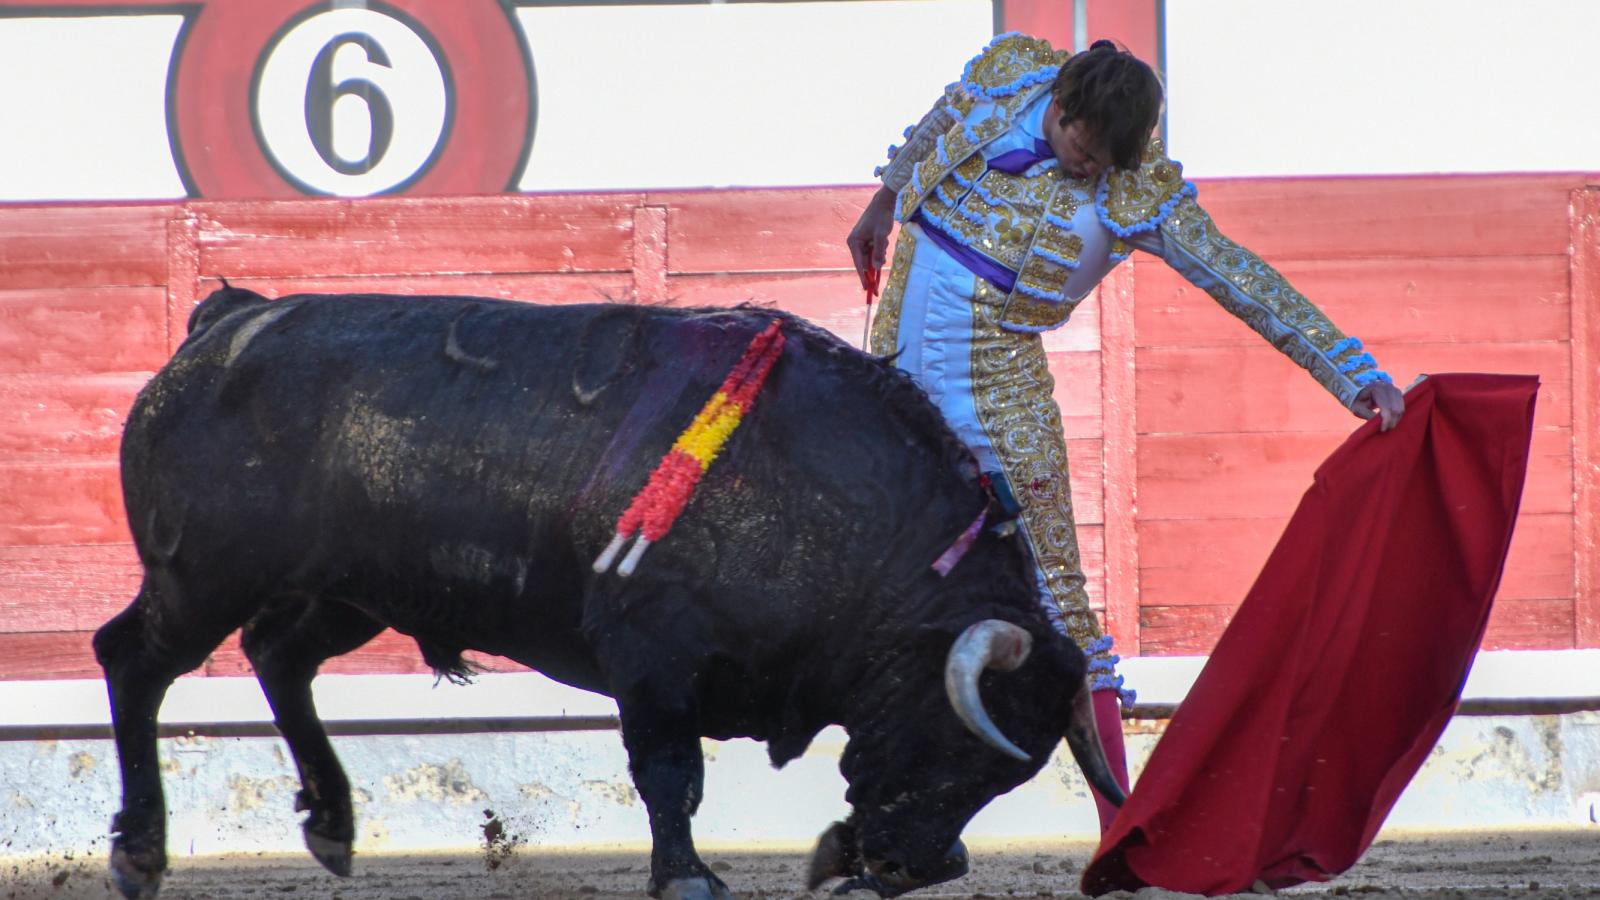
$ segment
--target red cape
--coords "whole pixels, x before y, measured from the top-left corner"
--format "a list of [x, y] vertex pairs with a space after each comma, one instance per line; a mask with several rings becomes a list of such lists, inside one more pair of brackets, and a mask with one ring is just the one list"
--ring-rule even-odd
[[1323, 464], [1261, 573], [1158, 743], [1141, 777], [1083, 876], [1082, 890], [1091, 895], [1150, 886], [1211, 896], [1248, 890], [1258, 879], [1275, 888], [1330, 878], [1355, 864], [1450, 719], [1482, 637], [1513, 530], [1524, 482], [1538, 379], [1533, 376], [1465, 374], [1430, 377], [1408, 394], [1405, 416], [1391, 433], [1380, 434], [1374, 421], [1362, 427]]

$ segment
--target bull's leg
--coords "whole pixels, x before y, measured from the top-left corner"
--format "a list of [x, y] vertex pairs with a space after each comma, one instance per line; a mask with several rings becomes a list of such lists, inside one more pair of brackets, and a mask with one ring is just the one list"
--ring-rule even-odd
[[245, 626], [240, 643], [251, 662], [274, 715], [275, 724], [289, 747], [303, 785], [296, 798], [295, 809], [309, 813], [302, 825], [306, 848], [327, 869], [340, 877], [350, 875], [355, 826], [349, 782], [316, 711], [310, 685], [323, 661], [361, 647], [386, 627], [350, 605], [334, 601], [314, 600], [270, 607]]
[[[668, 624], [645, 615], [635, 615], [628, 625], [614, 625], [591, 637], [622, 720], [622, 746], [627, 749], [627, 765], [650, 816], [650, 895], [668, 900], [730, 900], [728, 889], [696, 854], [689, 821], [699, 807], [706, 777], [706, 762], [701, 754], [698, 706], [694, 697], [694, 649], [704, 624], [691, 614], [673, 618]], [[668, 633], [672, 638], [672, 648], [663, 644]], [[673, 609], [669, 603], [655, 609]]]
[[653, 843], [648, 894], [668, 900], [730, 900], [726, 885], [700, 860], [693, 845], [690, 821], [702, 798], [704, 767], [696, 716], [684, 693], [686, 682], [666, 676], [645, 681], [618, 696], [622, 734], [634, 782], [647, 808]]
[[113, 817], [111, 871], [120, 892], [129, 899], [155, 896], [166, 868], [166, 810], [160, 777], [157, 715], [167, 689], [178, 676], [199, 666], [236, 624], [187, 620], [161, 604], [148, 578], [132, 604], [99, 629], [92, 640], [96, 656], [105, 673], [123, 790], [121, 810]]

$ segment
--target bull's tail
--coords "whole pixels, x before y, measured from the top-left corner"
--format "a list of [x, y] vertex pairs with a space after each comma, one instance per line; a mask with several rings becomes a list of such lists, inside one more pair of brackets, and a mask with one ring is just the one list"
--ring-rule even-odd
[[197, 334], [233, 312], [243, 308], [269, 302], [268, 298], [251, 290], [230, 286], [224, 278], [222, 287], [214, 291], [197, 305], [192, 312], [187, 323], [187, 330], [190, 335]]

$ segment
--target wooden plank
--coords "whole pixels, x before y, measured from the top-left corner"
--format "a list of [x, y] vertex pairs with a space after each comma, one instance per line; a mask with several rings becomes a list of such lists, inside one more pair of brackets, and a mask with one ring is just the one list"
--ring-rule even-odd
[[64, 458], [116, 461], [124, 422], [136, 395], [152, 375], [148, 372], [71, 376], [0, 376], [0, 457], [13, 464], [56, 462]]
[[[1394, 343], [1447, 343], [1518, 342], [1566, 340], [1570, 332], [1570, 301], [1567, 257], [1538, 256], [1378, 259], [1287, 260], [1275, 266], [1342, 329], [1367, 341]], [[1207, 295], [1162, 263], [1138, 259], [1137, 329], [1140, 346], [1208, 346], [1261, 344], [1261, 338]]]
[[1066, 442], [1068, 454], [1072, 499], [1075, 520], [1080, 526], [1105, 524], [1105, 491], [1107, 476], [1103, 461], [1103, 446], [1101, 441], [1094, 439], [1074, 439]]
[[1481, 648], [1487, 650], [1569, 649], [1573, 647], [1573, 607], [1569, 598], [1517, 600], [1497, 604], [1492, 611]]
[[1288, 523], [1288, 517], [1260, 518], [1143, 520], [1138, 523], [1141, 597], [1146, 605], [1155, 608], [1198, 606], [1234, 607], [1242, 602]]
[[[1141, 521], [1164, 519], [1266, 518], [1289, 515], [1310, 486], [1315, 468], [1345, 439], [1343, 433], [1282, 433], [1187, 435], [1146, 435], [1139, 446], [1139, 513]], [[1521, 508], [1523, 513], [1570, 513], [1572, 509], [1571, 437], [1569, 429], [1537, 429], [1533, 437], [1528, 475]]]
[[166, 277], [165, 221], [178, 207], [168, 204], [108, 205], [89, 206], [67, 205], [34, 206], [8, 205], [0, 219], [0, 290], [45, 289], [112, 286], [164, 286]]
[[[854, 271], [818, 270], [799, 272], [729, 272], [670, 276], [666, 293], [674, 306], [724, 306], [742, 303], [774, 306], [801, 316], [830, 331], [852, 346], [861, 346], [866, 299]], [[1092, 297], [1079, 306], [1068, 326], [1042, 335], [1044, 348], [1050, 354], [1080, 351], [1099, 351], [1098, 304]]]
[[[1145, 521], [1139, 522], [1142, 595], [1148, 604], [1159, 607], [1236, 605], [1243, 601], [1287, 525], [1287, 517], [1254, 519], [1200, 519]], [[1572, 517], [1560, 513], [1520, 515], [1496, 602], [1572, 596]]]
[[[1488, 650], [1561, 649], [1571, 647], [1572, 618], [1570, 601], [1562, 600], [1519, 600], [1495, 605], [1481, 648]], [[1233, 608], [1226, 606], [1147, 607], [1141, 609], [1141, 649], [1144, 656], [1208, 655], [1231, 619]]]
[[[431, 274], [376, 276], [325, 276], [297, 278], [229, 278], [230, 284], [256, 291], [271, 298], [303, 293], [359, 293], [490, 297], [548, 304], [627, 302], [632, 289], [630, 276], [624, 273], [540, 274], [491, 274]], [[210, 277], [202, 279], [196, 302], [202, 300], [222, 284]], [[193, 305], [183, 310], [178, 326], [181, 334]]]
[[1397, 176], [1199, 180], [1199, 201], [1212, 215], [1222, 232], [1273, 263], [1293, 259], [1332, 259], [1354, 257], [1412, 258], [1425, 257], [1565, 255], [1570, 237], [1567, 225], [1568, 192], [1583, 183], [1582, 175], [1496, 175]]
[[224, 278], [481, 273], [628, 272], [632, 265], [633, 213], [639, 194], [532, 194], [495, 197], [209, 202], [191, 202], [187, 208], [199, 219], [200, 273]]
[[1100, 615], [1103, 623], [1105, 608], [1105, 569], [1104, 526], [1079, 524], [1077, 531], [1081, 566], [1086, 582], [1085, 587], [1088, 595], [1091, 609]]
[[779, 308], [796, 314], [826, 329], [851, 346], [860, 347], [867, 308], [858, 278], [853, 271], [811, 271], [805, 272], [744, 273], [739, 272], [669, 276], [665, 291], [672, 305], [681, 307], [728, 306], [744, 303]]
[[[1138, 353], [1138, 420], [1141, 431], [1155, 433], [1259, 432], [1352, 430], [1361, 423], [1303, 370], [1263, 341], [1247, 346], [1141, 349]], [[1565, 342], [1536, 343], [1436, 344], [1375, 344], [1368, 349], [1402, 389], [1419, 373], [1496, 372], [1539, 375], [1541, 382], [1535, 414], [1535, 427], [1568, 427], [1571, 423], [1571, 358]]]
[[870, 187], [789, 188], [650, 192], [643, 202], [669, 206], [668, 251], [669, 272], [676, 274], [731, 272], [832, 270], [851, 272], [855, 270], [844, 241], [875, 189]]
[[1208, 655], [1231, 619], [1235, 608], [1231, 606], [1199, 606], [1165, 607], [1146, 605], [1140, 608], [1140, 656]]
[[[1160, 50], [1165, 17], [1165, 0], [1084, 0], [1086, 8], [1087, 41], [1110, 39], [1125, 47], [1140, 59], [1161, 71], [1165, 64]], [[1060, 1], [1058, 16], [1069, 21], [1072, 14], [1071, 5]], [[1071, 47], [1066, 44], [1055, 44], [1059, 48]]]
[[165, 349], [168, 356], [174, 353], [186, 335], [188, 315], [198, 301], [197, 295], [200, 285], [199, 223], [193, 214], [187, 209], [167, 221], [167, 304]]
[[0, 374], [77, 374], [111, 372], [151, 372], [165, 362], [165, 293], [160, 287], [80, 287], [0, 291]]
[[[387, 629], [367, 644], [353, 652], [327, 661], [319, 670], [319, 674], [427, 674], [432, 672], [423, 661], [415, 642], [411, 638]], [[240, 648], [238, 634], [229, 636], [208, 658], [201, 670], [206, 676], [249, 676], [255, 673]], [[464, 658], [484, 672], [502, 672], [527, 671], [526, 667], [500, 657], [469, 652]]]
[[1135, 526], [1136, 506], [1138, 424], [1136, 420], [1136, 340], [1134, 312], [1137, 270], [1126, 266], [1113, 271], [1096, 292], [1096, 307], [1104, 312], [1099, 318], [1101, 351], [1101, 421], [1104, 438], [1104, 474], [1106, 566], [1106, 627], [1123, 653], [1134, 656], [1141, 654], [1138, 612], [1142, 599], [1139, 577], [1140, 554], [1138, 533]]
[[103, 672], [94, 657], [91, 641], [93, 632], [81, 631], [0, 633], [0, 680], [103, 679]]
[[0, 463], [0, 546], [126, 542], [132, 540], [125, 523], [117, 462], [80, 462], [57, 465], [21, 465], [8, 462]]
[[1576, 588], [1575, 617], [1576, 646], [1587, 648], [1600, 646], [1600, 511], [1600, 413], [1596, 413], [1600, 398], [1600, 186], [1590, 185], [1571, 193], [1569, 278], [1573, 300], [1571, 327], [1573, 434], [1574, 511]]
[[[1112, 286], [1119, 285], [1122, 279], [1127, 279], [1127, 287], [1123, 293], [1114, 295], [1119, 305], [1131, 308], [1133, 304], [1132, 281], [1132, 267], [1122, 266], [1113, 271], [1106, 282], [1089, 294], [1073, 311], [1067, 325], [1040, 334], [1046, 352], [1050, 353], [1076, 351], [1101, 351], [1103, 326], [1101, 296]], [[1125, 327], [1132, 329], [1131, 318]]]
[[1345, 438], [1344, 433], [1298, 433], [1183, 435], [1143, 435], [1138, 448], [1138, 512], [1141, 523], [1152, 520], [1287, 517], [1312, 481], [1314, 470]]
[[631, 300], [641, 303], [663, 303], [667, 298], [667, 229], [668, 211], [664, 206], [637, 207], [633, 211], [632, 276], [633, 280]]
[[1101, 362], [1100, 353], [1087, 351], [1048, 354], [1050, 372], [1055, 381], [1054, 399], [1060, 409], [1064, 433], [1067, 439], [1102, 437]]
[[1001, 0], [999, 4], [1001, 19], [999, 31], [1004, 32], [1016, 31], [1049, 41], [1053, 48], [1060, 50], [1075, 50], [1073, 0]]
[[0, 546], [0, 632], [93, 631], [132, 602], [142, 579], [142, 569], [131, 543], [86, 545]]

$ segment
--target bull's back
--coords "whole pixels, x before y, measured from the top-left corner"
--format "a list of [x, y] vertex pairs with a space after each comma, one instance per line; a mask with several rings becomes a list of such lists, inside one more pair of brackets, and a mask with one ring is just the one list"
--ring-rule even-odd
[[[337, 589], [433, 596], [471, 590], [508, 600], [512, 610], [551, 599], [540, 592], [570, 591], [636, 491], [772, 314], [759, 311], [682, 311], [623, 305], [548, 306], [470, 298], [294, 296], [272, 301], [235, 297], [197, 312], [191, 336], [135, 403], [124, 442], [124, 481], [131, 522], [142, 552], [168, 546], [176, 523], [184, 523], [184, 551], [227, 559], [249, 554], [251, 586], [265, 590], [324, 588], [333, 579]], [[770, 442], [724, 456], [723, 470], [740, 472], [699, 518], [725, 541], [770, 549], [784, 534], [750, 535], [761, 521], [725, 521], [716, 507], [746, 509], [752, 498], [776, 502], [783, 487], [783, 466]], [[691, 555], [718, 563], [694, 577], [746, 577], [714, 550]], [[689, 523], [678, 543], [716, 539]]]
[[[190, 550], [226, 553], [246, 545], [266, 579], [307, 565], [296, 558], [321, 546], [347, 560], [366, 560], [371, 571], [417, 576], [417, 560], [435, 559], [421, 568], [469, 573], [481, 581], [511, 580], [536, 527], [549, 527], [550, 507], [581, 488], [628, 388], [583, 354], [608, 338], [605, 307], [543, 307], [499, 301], [449, 298], [293, 297], [243, 304], [206, 318], [140, 396], [130, 416], [123, 448], [124, 482], [131, 523], [143, 550], [171, 543], [161, 535], [183, 522]], [[586, 364], [592, 371], [589, 397], [573, 388]]]

